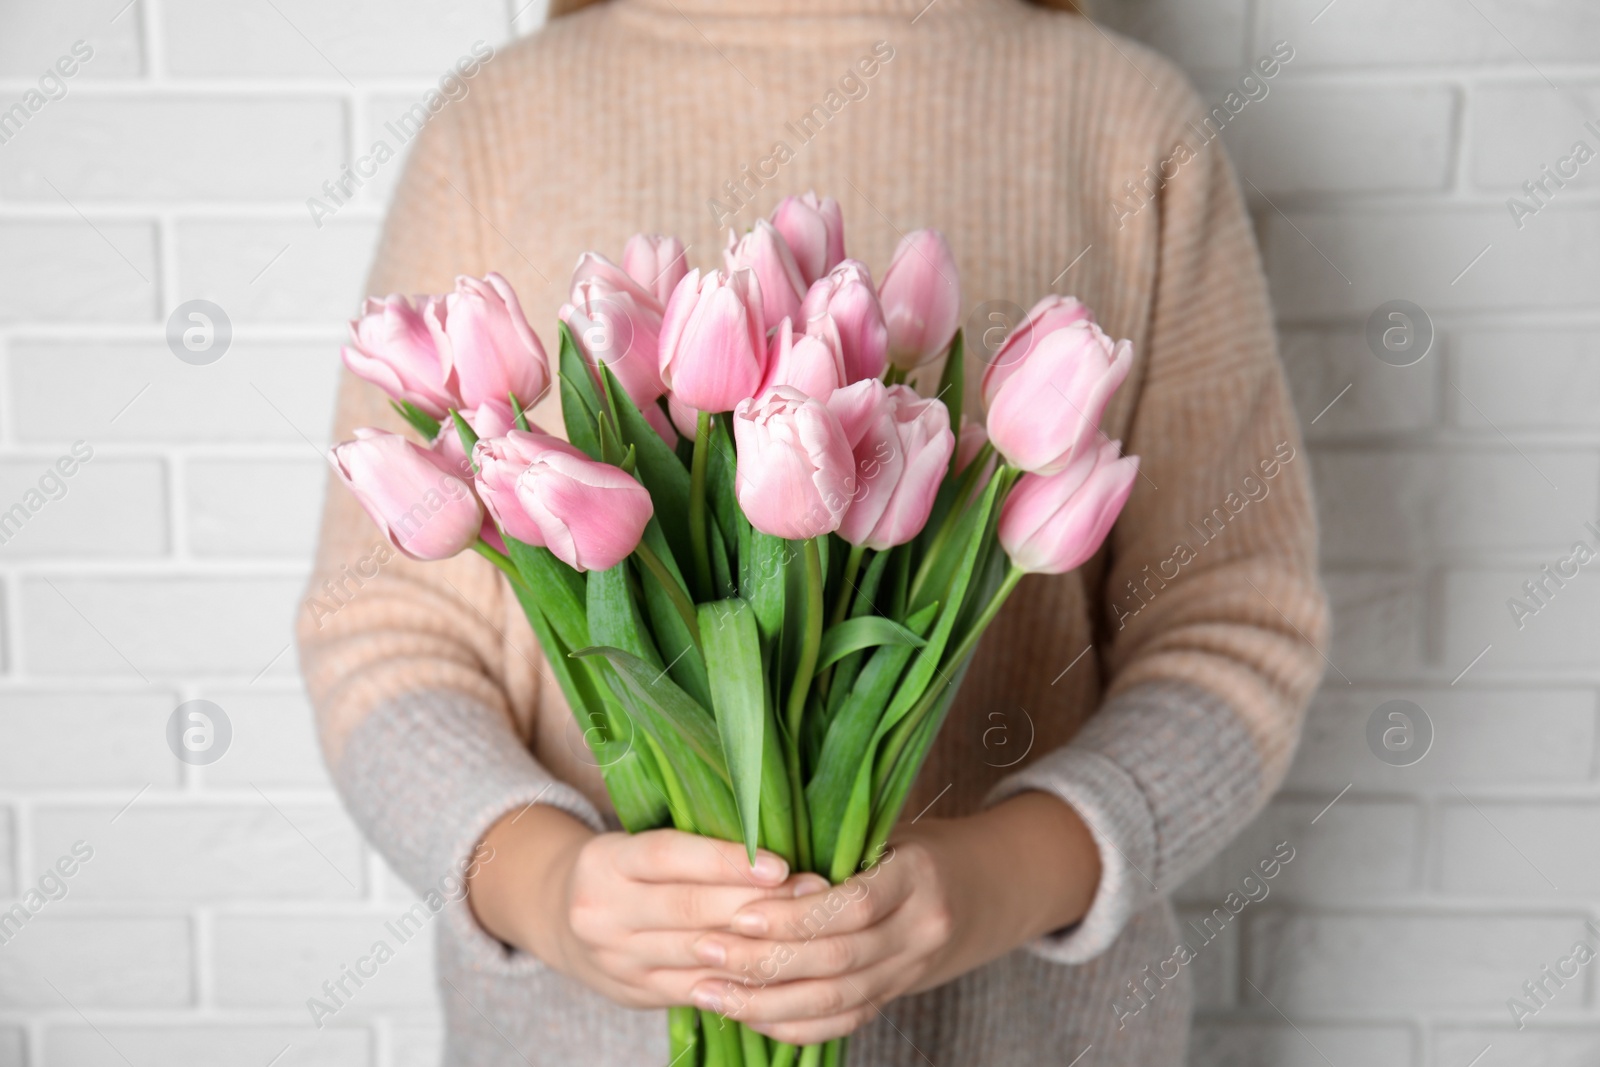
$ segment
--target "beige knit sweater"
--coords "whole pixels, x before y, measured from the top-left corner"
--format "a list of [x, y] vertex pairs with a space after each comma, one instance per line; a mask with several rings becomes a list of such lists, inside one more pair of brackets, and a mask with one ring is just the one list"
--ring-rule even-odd
[[[1203, 933], [1177, 930], [1164, 897], [1236, 834], [1282, 780], [1320, 664], [1325, 630], [1307, 466], [1278, 363], [1265, 288], [1244, 205], [1223, 149], [1199, 133], [1206, 110], [1170, 63], [1079, 18], [1003, 0], [612, 0], [563, 18], [493, 57], [421, 136], [394, 201], [369, 291], [446, 292], [457, 273], [508, 275], [548, 347], [573, 263], [588, 248], [614, 255], [634, 231], [678, 233], [698, 266], [718, 265], [728, 225], [743, 229], [785, 195], [813, 188], [842, 201], [849, 252], [881, 273], [901, 233], [927, 225], [945, 231], [960, 266], [966, 310], [985, 326], [984, 301], [1029, 305], [1051, 291], [1085, 300], [1111, 335], [1133, 340], [1137, 362], [1103, 426], [1143, 460], [1140, 481], [1101, 558], [1071, 576], [1027, 579], [984, 642], [907, 810], [953, 817], [1018, 789], [1046, 789], [1077, 807], [1101, 842], [1104, 880], [1084, 922], [940, 989], [892, 1004], [854, 1042], [853, 1065], [1067, 1063], [1092, 1043], [1092, 1064], [1181, 1064], [1193, 969], [1165, 967], [1180, 940], [1205, 953]], [[601, 828], [608, 812], [599, 776], [514, 601], [491, 566], [474, 556], [424, 566], [376, 550], [382, 539], [349, 494], [332, 486], [300, 639], [302, 663], [334, 779], [372, 842], [419, 891], [460, 872], [480, 835], [501, 815], [533, 801], [555, 804]], [[458, 901], [438, 924], [449, 1064], [664, 1064], [663, 1017], [621, 1010], [488, 937]], [[346, 374], [338, 403], [337, 436], [363, 424], [400, 426], [376, 390]], [[1189, 149], [1163, 188], [1129, 194], [1183, 142]], [[967, 373], [975, 408], [981, 350]], [[559, 427], [553, 404], [535, 418]]]

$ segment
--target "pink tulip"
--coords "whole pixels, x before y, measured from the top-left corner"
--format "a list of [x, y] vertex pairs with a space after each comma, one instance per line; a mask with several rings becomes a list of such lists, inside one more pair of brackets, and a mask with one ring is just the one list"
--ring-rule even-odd
[[388, 540], [405, 555], [420, 560], [448, 559], [474, 544], [483, 522], [483, 511], [469, 484], [450, 470], [448, 461], [396, 434], [369, 428], [356, 429], [356, 439], [336, 445], [328, 454], [335, 471]]
[[737, 454], [735, 492], [742, 511], [756, 529], [786, 539], [808, 539], [837, 529], [855, 489], [854, 457], [838, 418], [822, 403], [788, 386], [779, 386], [758, 398], [743, 399], [734, 410], [733, 423]]
[[[668, 406], [671, 424], [679, 435], [692, 440], [696, 437], [698, 426], [698, 410], [684, 404], [669, 394], [668, 399]], [[662, 433], [663, 439], [667, 438]]]
[[531, 544], [542, 544], [542, 532], [517, 503], [515, 492], [517, 481], [538, 455], [551, 450], [562, 450], [581, 455], [578, 449], [563, 440], [540, 430], [526, 431], [513, 429], [499, 437], [481, 437], [473, 451], [473, 460], [477, 466], [475, 485], [488, 513], [508, 536]]
[[765, 376], [767, 358], [759, 280], [748, 270], [702, 273], [696, 268], [680, 281], [667, 306], [659, 340], [659, 367], [662, 380], [681, 405], [703, 411], [726, 412], [756, 392]]
[[598, 379], [598, 367], [603, 364], [614, 374], [636, 407], [647, 409], [665, 390], [659, 374], [658, 347], [662, 315], [659, 305], [643, 303], [631, 290], [612, 288], [606, 280], [595, 278], [574, 284], [570, 302], [560, 309], [559, 316], [568, 327], [578, 349]]
[[[460, 413], [479, 438], [503, 436], [515, 427], [515, 413], [508, 401], [496, 403], [488, 402], [474, 409]], [[446, 418], [442, 423], [439, 432], [430, 449], [445, 462], [448, 468], [465, 480], [472, 480], [473, 472], [454, 420]]]
[[452, 374], [461, 408], [475, 408], [486, 402], [504, 401], [513, 393], [524, 406], [542, 397], [551, 380], [545, 351], [526, 320], [511, 285], [499, 274], [491, 272], [483, 279], [461, 276], [456, 279], [456, 291], [424, 308], [424, 316], [445, 364]]
[[944, 238], [937, 230], [915, 230], [902, 239], [883, 278], [880, 294], [888, 331], [889, 359], [897, 367], [907, 371], [940, 355], [949, 345], [957, 328], [960, 305], [959, 277], [954, 258]]
[[824, 401], [838, 388], [845, 384], [845, 373], [838, 332], [831, 319], [824, 317], [814, 321], [815, 330], [795, 337], [791, 320], [785, 318], [771, 338], [767, 376], [758, 394], [763, 395], [774, 386], [783, 385], [792, 386], [808, 396]]
[[[674, 424], [669, 417], [668, 413], [663, 412], [659, 404], [648, 404], [641, 411], [645, 419], [667, 445], [675, 449], [680, 436]], [[695, 413], [691, 412], [691, 417], [696, 418]]]
[[681, 240], [672, 236], [637, 234], [626, 242], [621, 266], [633, 280], [654, 296], [659, 304], [664, 305], [678, 283], [688, 270], [685, 248]]
[[[908, 386], [898, 385], [887, 388], [873, 378], [852, 385], [833, 394], [839, 404], [830, 403], [830, 410], [836, 411], [852, 445], [855, 464], [856, 485], [853, 499], [837, 531], [848, 543], [881, 551], [908, 542], [923, 530], [948, 467], [955, 441], [949, 425], [949, 411], [942, 402], [923, 398]], [[862, 401], [877, 400], [870, 408]]]
[[847, 382], [881, 377], [886, 366], [888, 346], [888, 332], [881, 303], [866, 266], [855, 260], [844, 260], [811, 286], [802, 305], [802, 313], [807, 323], [825, 314], [833, 319], [839, 332]]
[[549, 548], [559, 558], [579, 571], [609, 569], [634, 551], [654, 510], [647, 490], [620, 468], [591, 460], [569, 444], [547, 434], [511, 430], [504, 438], [480, 440], [474, 455], [479, 465], [478, 486], [485, 504], [506, 534], [520, 541]]
[[998, 529], [999, 540], [1015, 566], [1028, 573], [1062, 574], [1079, 567], [1098, 551], [1130, 495], [1140, 462], [1133, 456], [1119, 458], [1120, 442], [1107, 442], [1099, 447], [1087, 450], [1063, 470], [1051, 475], [1025, 474], [1010, 491], [1001, 512]]
[[1051, 475], [1066, 468], [1081, 451], [1094, 448], [1104, 407], [1132, 368], [1132, 345], [1126, 340], [1114, 342], [1093, 322], [1083, 321], [1046, 334], [997, 390], [988, 414], [988, 431], [995, 448], [1013, 465], [1025, 471]]
[[972, 463], [989, 439], [985, 426], [963, 414], [960, 420], [960, 429], [957, 440], [954, 472], [959, 475]]
[[[382, 388], [392, 399], [408, 401], [437, 420], [458, 403], [449, 384], [449, 369], [440, 355], [420, 308], [403, 295], [393, 294], [381, 300], [368, 297], [361, 317], [350, 322], [351, 344], [342, 349], [343, 362], [354, 374]], [[425, 302], [439, 298], [418, 298]]]
[[982, 390], [985, 404], [991, 404], [1000, 387], [1032, 353], [1043, 339], [1054, 331], [1079, 322], [1094, 322], [1090, 309], [1075, 298], [1052, 294], [1040, 300], [1028, 313], [1024, 320], [1013, 329], [990, 358], [983, 377]]
[[785, 317], [799, 321], [801, 301], [806, 291], [806, 284], [792, 253], [783, 237], [769, 221], [760, 218], [750, 232], [739, 238], [730, 230], [727, 249], [723, 252], [727, 271], [750, 270], [758, 280], [762, 302], [764, 331], [774, 327]]
[[842, 214], [838, 201], [831, 197], [819, 199], [813, 190], [799, 197], [789, 196], [780, 202], [771, 217], [772, 224], [782, 236], [793, 254], [805, 285], [810, 286], [834, 268], [845, 257]]
[[571, 290], [575, 291], [582, 283], [599, 281], [607, 292], [627, 292], [638, 303], [661, 310], [662, 302], [649, 287], [638, 282], [625, 270], [597, 252], [584, 252], [575, 266], [571, 280]]

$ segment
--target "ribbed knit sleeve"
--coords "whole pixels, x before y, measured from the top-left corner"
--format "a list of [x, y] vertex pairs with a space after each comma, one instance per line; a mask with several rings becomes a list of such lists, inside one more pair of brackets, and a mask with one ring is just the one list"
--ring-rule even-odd
[[1124, 445], [1141, 458], [1141, 476], [1108, 544], [1097, 651], [1109, 679], [1104, 704], [1073, 740], [995, 785], [990, 803], [1028, 788], [1051, 792], [1076, 808], [1099, 842], [1104, 875], [1098, 894], [1084, 922], [1035, 946], [1061, 962], [1083, 962], [1108, 949], [1130, 916], [1195, 873], [1254, 816], [1281, 782], [1296, 741], [1303, 709], [1321, 674], [1327, 621], [1316, 569], [1316, 541], [1307, 462], [1277, 356], [1266, 287], [1243, 199], [1221, 144], [1202, 140], [1199, 108], [1190, 104], [1163, 147], [1185, 141], [1193, 152], [1144, 210], [1155, 212], [1158, 272]]
[[[325, 756], [346, 803], [376, 848], [419, 891], [461, 873], [479, 837], [504, 813], [533, 802], [553, 804], [600, 829], [602, 818], [584, 794], [552, 775], [530, 752], [543, 674], [547, 670], [525, 620], [492, 565], [470, 552], [447, 561], [422, 563], [408, 559], [390, 546], [344, 486], [330, 477], [316, 565], [297, 627], [302, 669], [316, 713]], [[466, 122], [436, 122], [424, 129], [396, 193], [368, 285], [371, 294], [446, 292], [457, 274], [495, 270], [482, 253], [482, 174], [474, 172]], [[344, 371], [339, 390], [334, 438], [348, 439], [356, 427], [371, 425], [412, 435], [377, 388]]]

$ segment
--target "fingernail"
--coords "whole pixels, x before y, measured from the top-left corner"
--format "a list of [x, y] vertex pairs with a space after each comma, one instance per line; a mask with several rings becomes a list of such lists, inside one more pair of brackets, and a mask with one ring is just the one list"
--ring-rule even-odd
[[691, 995], [692, 1001], [698, 1008], [709, 1011], [718, 1012], [722, 1011], [722, 999], [717, 993], [708, 989], [695, 989]]
[[766, 917], [758, 912], [742, 912], [735, 915], [733, 922], [734, 928], [741, 933], [749, 935], [761, 935], [767, 933], [768, 925]]
[[807, 875], [797, 879], [793, 887], [795, 898], [821, 892], [829, 888], [830, 883], [818, 876]]
[[754, 876], [763, 881], [780, 882], [788, 876], [788, 864], [780, 857], [769, 854], [763, 854], [758, 856], [752, 869]]
[[697, 958], [703, 963], [714, 966], [722, 966], [726, 961], [727, 953], [723, 945], [715, 941], [703, 940], [696, 944], [695, 949]]

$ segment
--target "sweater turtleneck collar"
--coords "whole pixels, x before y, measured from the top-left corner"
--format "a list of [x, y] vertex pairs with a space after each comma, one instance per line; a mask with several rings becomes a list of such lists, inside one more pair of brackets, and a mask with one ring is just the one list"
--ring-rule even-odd
[[640, 6], [675, 11], [689, 18], [702, 15], [723, 18], [748, 18], [757, 19], [778, 17], [823, 18], [846, 16], [886, 17], [922, 21], [935, 16], [959, 13], [968, 14], [990, 13], [1020, 7], [1020, 0], [861, 0], [621, 0]]

